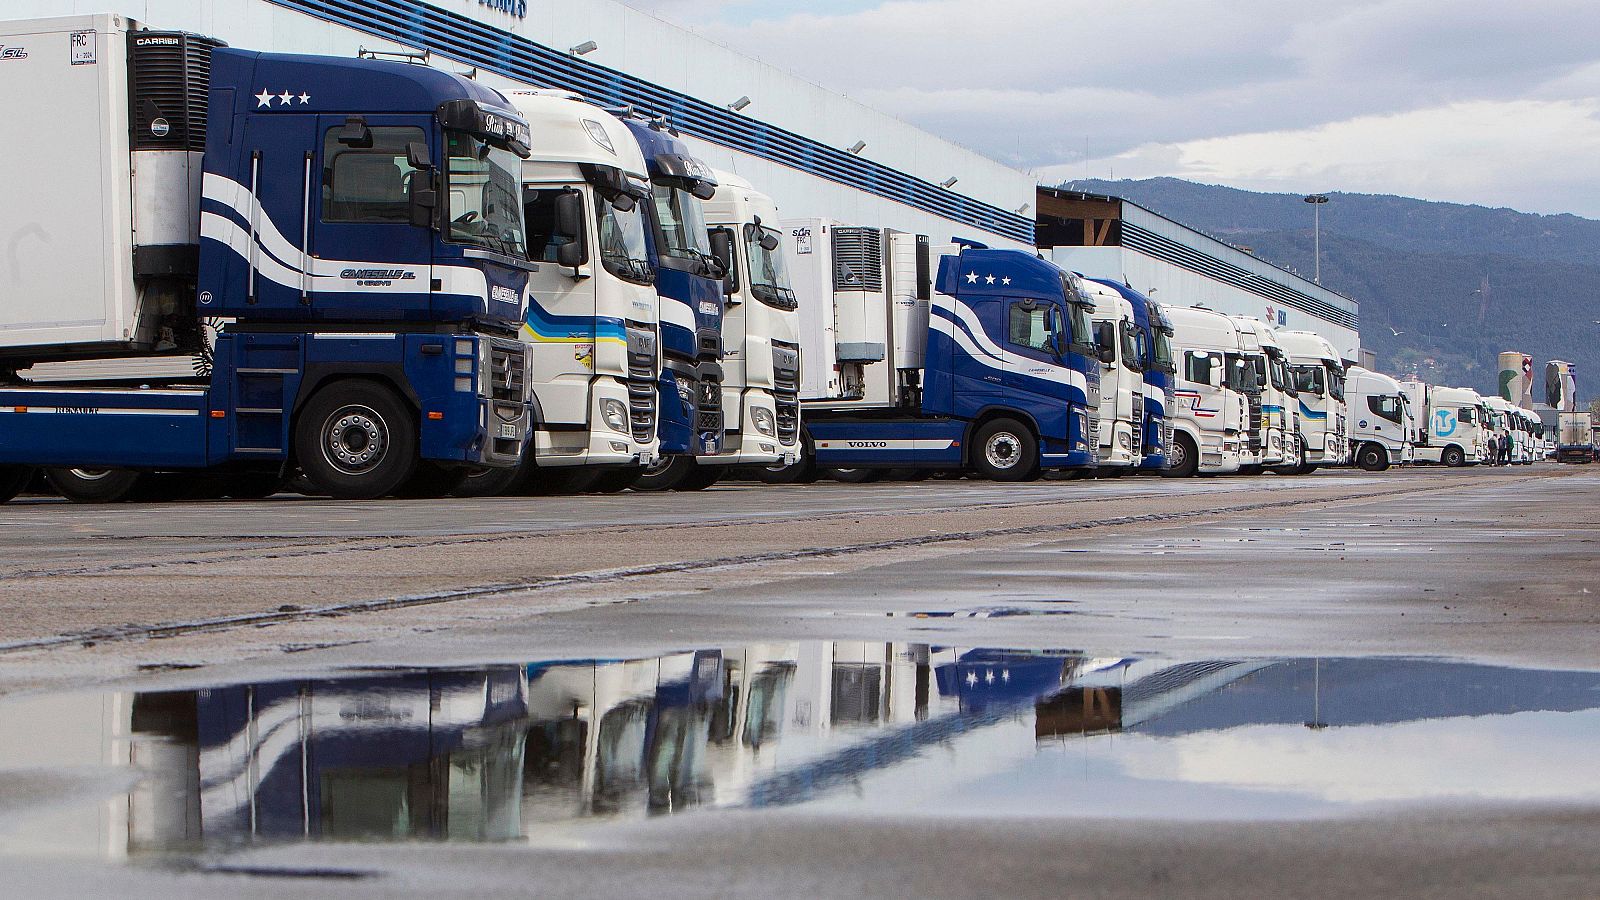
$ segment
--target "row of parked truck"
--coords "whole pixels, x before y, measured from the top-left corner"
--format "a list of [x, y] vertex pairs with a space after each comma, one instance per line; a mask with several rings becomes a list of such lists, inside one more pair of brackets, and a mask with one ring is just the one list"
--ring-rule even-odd
[[265, 496], [294, 479], [307, 491], [345, 498], [704, 488], [734, 470], [776, 481], [946, 470], [1015, 482], [1052, 470], [1075, 474], [1301, 473], [1353, 461], [1370, 470], [1420, 460], [1459, 466], [1489, 459], [1489, 434], [1511, 434], [1522, 462], [1538, 456], [1536, 421], [1468, 391], [1409, 384], [1345, 365], [1326, 339], [1207, 309], [1159, 304], [1125, 284], [1071, 273], [1036, 254], [817, 218], [787, 219], [754, 184], [701, 162], [665, 120], [547, 90], [498, 91], [467, 77], [401, 60], [296, 56], [235, 50], [194, 34], [148, 31], [116, 15], [0, 23], [11, 58], [0, 92], [16, 120], [52, 122], [49, 165], [28, 141], [0, 144], [0, 165], [38, 175], [0, 183], [0, 282], [0, 498], [10, 499], [42, 470], [54, 490], [76, 501], [106, 501], [208, 488], [233, 497]]

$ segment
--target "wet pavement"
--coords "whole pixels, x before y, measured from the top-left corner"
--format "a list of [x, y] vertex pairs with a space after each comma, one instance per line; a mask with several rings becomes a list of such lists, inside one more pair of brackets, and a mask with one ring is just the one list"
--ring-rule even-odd
[[5, 809], [0, 844], [9, 853], [73, 854], [161, 865], [229, 866], [230, 854], [252, 846], [321, 841], [430, 841], [540, 845], [574, 840], [572, 827], [669, 816], [783, 808], [844, 817], [866, 815], [948, 822], [960, 817], [1245, 821], [1347, 816], [1409, 804], [1600, 803], [1593, 749], [1600, 740], [1600, 672], [1521, 669], [1436, 660], [1371, 658], [1149, 660], [909, 643], [805, 641], [727, 648], [704, 647], [647, 658], [545, 661], [462, 670], [400, 670], [168, 690], [36, 696], [0, 703], [0, 796], [44, 771], [77, 788]]

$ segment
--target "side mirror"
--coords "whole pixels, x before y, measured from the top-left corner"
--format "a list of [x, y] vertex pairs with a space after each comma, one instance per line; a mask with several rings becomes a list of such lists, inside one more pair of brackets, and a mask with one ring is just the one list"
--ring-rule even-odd
[[410, 175], [408, 182], [408, 193], [410, 224], [420, 227], [434, 227], [438, 204], [438, 193], [434, 186], [434, 175], [430, 170], [419, 169]]
[[1046, 340], [1047, 346], [1052, 355], [1059, 360], [1063, 354], [1060, 342], [1060, 312], [1054, 305], [1046, 306], [1044, 323], [1047, 335]]
[[733, 233], [731, 229], [719, 227], [710, 229], [708, 233], [711, 256], [722, 267], [724, 294], [730, 295], [736, 292], [739, 287], [734, 265]]
[[1116, 336], [1114, 323], [1103, 322], [1096, 325], [1096, 340], [1098, 348], [1098, 359], [1102, 364], [1110, 365], [1115, 362], [1116, 354]]
[[567, 190], [558, 195], [555, 202], [555, 219], [552, 237], [561, 241], [557, 248], [557, 264], [564, 267], [578, 267], [587, 262], [589, 257], [584, 230], [583, 194], [575, 190]]
[[780, 242], [778, 238], [769, 232], [764, 231], [760, 240], [760, 246], [766, 251], [770, 253], [778, 250], [780, 246]]
[[413, 141], [408, 143], [406, 149], [408, 165], [415, 170], [430, 170], [434, 167], [428, 147], [425, 143]]
[[371, 149], [374, 144], [372, 130], [367, 126], [363, 117], [359, 116], [348, 116], [344, 126], [340, 129], [337, 140], [340, 144], [357, 149]]

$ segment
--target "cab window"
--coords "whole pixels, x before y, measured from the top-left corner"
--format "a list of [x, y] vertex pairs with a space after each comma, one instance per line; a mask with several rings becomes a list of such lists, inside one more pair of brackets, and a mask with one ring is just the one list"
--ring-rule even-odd
[[340, 143], [338, 138], [343, 126], [328, 129], [324, 139], [322, 197], [322, 222], [381, 222], [410, 223], [411, 217], [408, 193], [409, 179], [413, 171], [407, 160], [407, 144], [411, 142], [427, 143], [423, 129], [412, 127], [372, 127], [372, 147], [356, 148]]
[[1216, 363], [1215, 357], [1208, 353], [1189, 351], [1185, 353], [1184, 378], [1188, 381], [1200, 384], [1210, 384], [1212, 368]]
[[1402, 419], [1402, 409], [1399, 396], [1393, 395], [1374, 395], [1368, 397], [1368, 405], [1371, 412], [1385, 419], [1398, 424]]
[[1041, 306], [1026, 308], [1020, 304], [1013, 304], [1010, 309], [1008, 331], [1008, 341], [1013, 344], [1035, 350], [1044, 351], [1049, 350], [1049, 332], [1046, 326], [1046, 315], [1045, 308]]

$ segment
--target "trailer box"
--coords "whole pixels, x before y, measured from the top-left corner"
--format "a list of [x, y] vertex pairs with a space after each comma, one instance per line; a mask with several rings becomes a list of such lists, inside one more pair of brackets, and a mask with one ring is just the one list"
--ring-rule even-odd
[[0, 22], [0, 106], [18, 128], [0, 147], [0, 255], [0, 368], [20, 368], [32, 362], [146, 352], [173, 344], [172, 323], [193, 317], [192, 285], [198, 258], [198, 212], [210, 50], [220, 43], [192, 35], [138, 30], [136, 23], [114, 13]]

